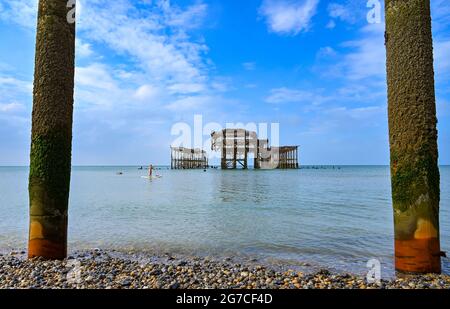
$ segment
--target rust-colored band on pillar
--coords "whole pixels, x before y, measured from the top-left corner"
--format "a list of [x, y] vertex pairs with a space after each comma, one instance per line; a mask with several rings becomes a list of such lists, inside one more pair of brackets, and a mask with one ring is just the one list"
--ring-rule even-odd
[[395, 267], [397, 271], [408, 273], [441, 273], [441, 265], [440, 256], [441, 254], [439, 240], [436, 238], [430, 238], [426, 239], [397, 240], [395, 240]]
[[57, 259], [62, 260], [67, 256], [67, 252], [66, 245], [64, 244], [52, 242], [48, 240], [44, 239], [35, 239], [29, 240], [28, 249], [28, 257], [31, 258], [37, 257], [41, 257], [45, 259]]

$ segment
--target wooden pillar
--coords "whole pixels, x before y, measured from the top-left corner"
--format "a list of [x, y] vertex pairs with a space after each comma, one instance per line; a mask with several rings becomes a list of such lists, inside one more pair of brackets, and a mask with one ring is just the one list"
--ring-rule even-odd
[[285, 149], [284, 154], [284, 161], [283, 159], [284, 164], [283, 168], [286, 169], [287, 167], [287, 155], [288, 153]]
[[226, 159], [227, 157], [227, 145], [226, 130], [225, 128], [222, 132], [223, 135], [222, 140], [222, 151], [221, 168], [223, 169], [227, 169]]
[[73, 109], [75, 58], [75, 21], [71, 22], [67, 18], [72, 8], [67, 1], [49, 0], [40, 0], [38, 6], [37, 28], [35, 56], [33, 103], [29, 181], [29, 227], [28, 258], [41, 257], [45, 259], [64, 259], [67, 255], [67, 231], [71, 166]]
[[292, 167], [294, 170], [295, 166], [295, 146], [292, 150]]
[[290, 167], [290, 149], [287, 149], [287, 153], [286, 154], [287, 158], [286, 163], [286, 168], [289, 169]]
[[297, 149], [295, 146], [294, 151], [294, 156], [293, 167], [294, 169], [296, 168], [297, 158], [296, 160], [297, 156]]
[[290, 168], [291, 160], [291, 149], [288, 148], [287, 151], [287, 157], [286, 168], [288, 169]]
[[288, 168], [291, 169], [292, 167], [292, 156], [293, 158], [292, 153], [293, 150], [290, 148], [289, 151], [289, 155]]
[[295, 167], [295, 148], [293, 148], [292, 153], [292, 162], [291, 162], [293, 170]]
[[291, 151], [292, 150], [288, 149], [287, 154], [287, 164], [286, 168], [290, 169], [288, 168], [290, 168], [291, 160]]
[[395, 266], [398, 271], [412, 273], [441, 273], [441, 263], [439, 213], [440, 195], [440, 179], [438, 161], [438, 140], [435, 94], [435, 86], [433, 64], [433, 45], [430, 0], [385, 0], [386, 31], [385, 38], [387, 61], [388, 109], [392, 197], [394, 217], [395, 247]]
[[259, 169], [259, 140], [256, 136], [256, 149], [254, 151], [254, 167], [255, 169]]
[[248, 142], [249, 132], [247, 131], [245, 131], [244, 144], [244, 169], [247, 169], [248, 167], [248, 161], [247, 163], [248, 155]]
[[289, 166], [290, 162], [290, 152], [289, 147], [286, 152], [286, 167], [287, 169], [291, 166]]

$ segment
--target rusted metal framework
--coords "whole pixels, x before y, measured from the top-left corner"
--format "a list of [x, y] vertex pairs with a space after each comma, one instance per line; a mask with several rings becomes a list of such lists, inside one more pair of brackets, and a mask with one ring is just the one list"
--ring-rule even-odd
[[282, 169], [297, 169], [299, 168], [298, 157], [298, 146], [281, 146], [283, 147], [279, 147], [274, 151], [272, 151], [273, 155], [277, 157], [273, 159], [275, 160], [277, 164], [277, 168]]
[[249, 131], [242, 129], [225, 129], [219, 132], [214, 132], [211, 134], [212, 140], [211, 138], [212, 144], [211, 149], [214, 151], [221, 151], [221, 169], [235, 169], [239, 168], [246, 169], [248, 168], [248, 158], [250, 153], [254, 153], [256, 149], [257, 136], [255, 132]]
[[266, 168], [269, 164], [270, 166], [271, 157], [270, 152], [271, 148], [269, 146], [269, 140], [267, 139], [257, 139], [256, 150], [254, 153], [254, 168], [257, 169]]
[[199, 149], [192, 149], [181, 147], [171, 147], [171, 169], [206, 169], [208, 166], [208, 159], [206, 151]]
[[298, 157], [298, 146], [270, 147], [268, 139], [258, 139], [256, 132], [240, 129], [225, 129], [217, 132], [212, 132], [211, 137], [211, 150], [216, 151], [221, 151], [221, 169], [238, 169], [236, 168], [248, 169], [248, 162], [249, 154], [253, 154], [254, 158], [254, 169], [272, 169], [276, 168], [287, 169], [295, 169], [299, 168]]

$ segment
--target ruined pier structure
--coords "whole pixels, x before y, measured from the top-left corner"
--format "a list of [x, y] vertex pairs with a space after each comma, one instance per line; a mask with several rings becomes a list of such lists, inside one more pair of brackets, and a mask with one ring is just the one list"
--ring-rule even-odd
[[208, 157], [206, 151], [199, 149], [192, 149], [181, 147], [171, 147], [171, 169], [206, 169], [208, 166]]
[[242, 129], [224, 129], [221, 131], [211, 133], [211, 151], [221, 151], [221, 169], [235, 169], [239, 168], [248, 169], [248, 162], [249, 154], [253, 154], [254, 160], [254, 169], [295, 169], [299, 168], [298, 157], [298, 146], [293, 146], [271, 147], [268, 139], [259, 139], [255, 132]]

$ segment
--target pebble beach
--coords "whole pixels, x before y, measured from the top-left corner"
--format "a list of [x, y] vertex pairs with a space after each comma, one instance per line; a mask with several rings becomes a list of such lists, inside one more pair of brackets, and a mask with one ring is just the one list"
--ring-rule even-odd
[[203, 257], [180, 257], [167, 254], [163, 256], [157, 256], [146, 254], [134, 255], [96, 249], [73, 253], [65, 261], [47, 261], [40, 259], [27, 260], [24, 250], [0, 255], [0, 289], [125, 289], [287, 289], [450, 289], [450, 276], [444, 275], [407, 276], [400, 278], [373, 283], [368, 283], [365, 277], [351, 274], [335, 273], [325, 269], [307, 273], [291, 270], [283, 270], [275, 269], [267, 265], [259, 265], [255, 262], [246, 264], [237, 263], [231, 258], [216, 260]]

